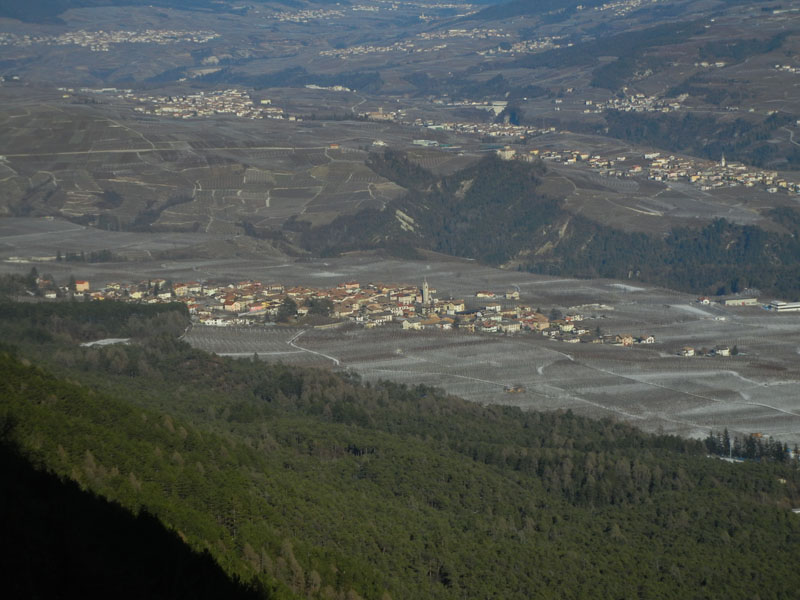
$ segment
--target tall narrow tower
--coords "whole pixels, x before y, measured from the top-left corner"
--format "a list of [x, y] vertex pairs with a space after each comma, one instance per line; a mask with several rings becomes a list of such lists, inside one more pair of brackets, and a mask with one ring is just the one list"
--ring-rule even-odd
[[423, 282], [422, 291], [422, 301], [423, 305], [430, 305], [430, 295], [428, 283], [426, 277]]

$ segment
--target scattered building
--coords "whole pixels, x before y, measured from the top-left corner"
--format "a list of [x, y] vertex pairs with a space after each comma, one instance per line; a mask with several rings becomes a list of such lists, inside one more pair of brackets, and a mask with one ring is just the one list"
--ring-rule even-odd
[[800, 302], [788, 302], [776, 300], [772, 300], [767, 306], [768, 309], [777, 312], [800, 312]]
[[734, 307], [755, 306], [759, 305], [757, 297], [734, 297], [732, 298], [726, 298], [719, 301], [725, 306]]
[[523, 393], [527, 390], [523, 385], [519, 384], [508, 385], [504, 386], [504, 391], [507, 393], [517, 394], [518, 393]]

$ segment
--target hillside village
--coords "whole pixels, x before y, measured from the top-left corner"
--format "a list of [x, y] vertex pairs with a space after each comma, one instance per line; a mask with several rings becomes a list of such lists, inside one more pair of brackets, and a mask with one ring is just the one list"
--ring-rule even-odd
[[517, 159], [533, 161], [537, 159], [567, 165], [577, 165], [582, 164], [607, 177], [628, 178], [641, 177], [660, 182], [682, 182], [696, 186], [705, 191], [725, 187], [751, 187], [761, 186], [771, 193], [783, 192], [796, 194], [800, 193], [800, 183], [781, 178], [777, 171], [753, 168], [736, 162], [727, 162], [724, 156], [717, 162], [673, 155], [663, 156], [658, 152], [646, 153], [634, 156], [625, 155], [608, 157], [581, 150], [565, 150], [531, 149], [527, 153], [519, 154], [512, 148], [504, 148], [496, 152], [500, 157], [508, 160]]

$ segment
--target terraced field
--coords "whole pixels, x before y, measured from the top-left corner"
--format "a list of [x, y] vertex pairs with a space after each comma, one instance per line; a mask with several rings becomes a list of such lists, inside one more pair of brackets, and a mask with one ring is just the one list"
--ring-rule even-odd
[[[135, 115], [121, 107], [100, 111], [66, 103], [55, 114], [52, 106], [37, 105], [25, 110], [0, 107], [0, 127], [5, 132], [0, 147], [0, 214], [20, 216], [58, 216], [115, 229], [153, 229], [231, 234], [241, 233], [241, 221], [246, 220], [258, 226], [278, 226], [292, 215], [301, 215], [316, 225], [368, 205], [381, 206], [404, 191], [364, 166], [365, 152], [353, 147], [334, 149], [328, 148], [341, 132], [334, 127], [289, 132], [285, 123], [221, 118], [199, 124]], [[358, 130], [359, 123], [347, 125]]]

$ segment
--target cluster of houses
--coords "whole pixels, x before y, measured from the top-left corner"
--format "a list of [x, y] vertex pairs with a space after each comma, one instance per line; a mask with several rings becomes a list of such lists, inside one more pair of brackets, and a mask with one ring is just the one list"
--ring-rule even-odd
[[[475, 122], [462, 122], [458, 121], [437, 123], [418, 118], [412, 121], [404, 119], [402, 113], [398, 111], [399, 118], [395, 120], [402, 124], [423, 128], [430, 131], [447, 131], [465, 134], [473, 134], [497, 138], [524, 139], [544, 134], [557, 132], [556, 127], [545, 127], [539, 128], [531, 126], [518, 125], [502, 122], [491, 122], [487, 123]], [[493, 111], [495, 103], [491, 103]]]
[[448, 39], [457, 38], [483, 39], [500, 38], [510, 38], [511, 34], [505, 32], [501, 29], [487, 28], [474, 28], [470, 29], [452, 28], [446, 30], [438, 31], [424, 32], [417, 34], [417, 37], [426, 40]]
[[305, 9], [297, 11], [285, 11], [276, 13], [271, 17], [279, 22], [302, 23], [307, 23], [311, 21], [323, 20], [327, 19], [336, 18], [344, 16], [344, 11], [337, 9]]
[[254, 119], [271, 118], [284, 119], [284, 112], [282, 108], [276, 106], [272, 106], [269, 100], [262, 100], [259, 105], [255, 104], [247, 92], [239, 89], [227, 89], [206, 93], [202, 91], [195, 94], [175, 96], [137, 96], [131, 93], [120, 96], [127, 99], [142, 103], [133, 110], [137, 112], [177, 118], [207, 117], [217, 114], [232, 114], [238, 117]]
[[289, 298], [293, 313], [289, 319], [296, 322], [311, 314], [318, 317], [310, 323], [317, 327], [334, 327], [349, 322], [368, 328], [391, 325], [405, 331], [438, 330], [458, 330], [463, 332], [515, 334], [520, 332], [537, 333], [551, 340], [569, 343], [604, 343], [625, 346], [656, 343], [654, 336], [601, 335], [600, 331], [583, 325], [584, 317], [579, 314], [560, 315], [556, 311], [548, 317], [532, 307], [520, 304], [518, 291], [501, 292], [477, 291], [469, 306], [463, 299], [440, 299], [426, 281], [421, 286], [373, 283], [363, 285], [351, 280], [327, 289], [302, 286], [287, 287], [282, 284], [267, 284], [250, 280], [224, 285], [193, 281], [173, 283], [160, 277], [137, 283], [110, 283], [101, 290], [91, 290], [88, 280], [71, 281], [71, 289], [64, 288], [63, 292], [79, 293], [92, 300], [113, 300], [156, 304], [176, 301], [185, 303], [194, 322], [208, 326], [259, 325], [279, 318]]
[[526, 153], [518, 153], [511, 147], [498, 152], [501, 158], [531, 161], [538, 159], [568, 165], [582, 164], [604, 175], [621, 178], [644, 177], [654, 181], [669, 182], [686, 182], [705, 190], [724, 187], [748, 187], [763, 186], [769, 193], [785, 192], [800, 193], [800, 184], [780, 177], [776, 171], [752, 168], [737, 162], [728, 162], [723, 155], [719, 162], [706, 161], [671, 155], [662, 157], [659, 152], [645, 153], [632, 160], [627, 156], [605, 157], [580, 150], [528, 149]]
[[681, 356], [687, 357], [704, 356], [712, 356], [727, 357], [738, 354], [736, 347], [732, 349], [728, 346], [720, 345], [712, 349], [696, 349], [690, 346], [685, 346], [677, 353]]
[[774, 69], [779, 71], [786, 72], [794, 74], [800, 74], [800, 68], [789, 65], [785, 65], [775, 64]]
[[11, 33], [0, 33], [0, 45], [29, 46], [34, 44], [55, 45], [75, 45], [87, 48], [93, 51], [101, 51], [108, 52], [111, 45], [126, 43], [152, 43], [162, 45], [182, 42], [205, 43], [220, 36], [216, 32], [199, 30], [195, 31], [165, 30], [148, 29], [141, 31], [107, 31], [101, 30], [97, 31], [79, 30], [64, 33], [57, 35], [18, 35]]
[[675, 98], [663, 98], [656, 96], [647, 96], [641, 93], [627, 95], [623, 98], [613, 97], [603, 102], [596, 103], [591, 100], [585, 100], [585, 106], [584, 113], [600, 113], [606, 110], [612, 109], [624, 112], [661, 112], [663, 113], [672, 112], [680, 109], [684, 101], [688, 98], [688, 94], [682, 94]]
[[[325, 50], [318, 52], [322, 56], [329, 56], [344, 59], [357, 56], [395, 52], [415, 53], [434, 52], [447, 48], [447, 44], [423, 45], [418, 45], [418, 40], [428, 41], [443, 40], [457, 38], [467, 38], [476, 40], [498, 38], [508, 38], [512, 35], [504, 32], [500, 29], [480, 29], [474, 28], [469, 30], [465, 29], [450, 29], [443, 31], [425, 32], [418, 34], [416, 38], [401, 40], [385, 46], [370, 44]], [[483, 55], [487, 53], [494, 54], [493, 50], [478, 53]]]
[[[576, 110], [576, 102], [583, 103], [583, 114], [600, 114], [608, 110], [615, 110], [623, 112], [651, 112], [668, 113], [681, 109], [683, 102], [688, 98], [688, 94], [682, 94], [674, 98], [666, 98], [658, 96], [647, 96], [641, 93], [626, 94], [622, 97], [615, 96], [603, 101], [598, 101], [590, 99], [575, 99], [570, 101], [561, 95], [553, 100], [554, 110], [558, 112], [567, 107], [571, 110]], [[568, 94], [574, 93], [574, 88], [568, 88], [564, 91]]]
[[[497, 54], [507, 54], [514, 55], [534, 53], [563, 47], [559, 42], [565, 36], [546, 36], [533, 40], [524, 40], [513, 43], [510, 47], [500, 46], [486, 50], [481, 50], [476, 53], [482, 56], [489, 56]], [[571, 42], [564, 44], [569, 47], [574, 44]]]
[[653, 152], [648, 171], [648, 179], [662, 181], [685, 181], [698, 186], [703, 190], [721, 187], [735, 187], [739, 186], [752, 187], [759, 185], [765, 186], [770, 193], [775, 193], [781, 190], [799, 193], [800, 189], [800, 184], [779, 177], [777, 172], [760, 169], [754, 169], [740, 163], [728, 163], [723, 155], [719, 163], [712, 163], [685, 158], [678, 158], [674, 156], [662, 157]]
[[[749, 294], [737, 294], [739, 295], [721, 297], [716, 301], [723, 306], [728, 307], [752, 307], [760, 305], [757, 297]], [[712, 299], [706, 296], [697, 297], [697, 303], [703, 305], [707, 306], [712, 304]]]
[[320, 56], [335, 57], [345, 60], [350, 57], [365, 55], [395, 52], [415, 53], [432, 52], [438, 51], [447, 47], [447, 44], [440, 44], [429, 47], [417, 47], [415, 43], [411, 41], [398, 41], [390, 45], [384, 46], [368, 44], [369, 45], [356, 46], [340, 49], [334, 49], [324, 50], [319, 52]]
[[88, 295], [88, 297], [93, 298], [92, 294], [100, 294], [100, 292], [91, 292], [89, 281], [85, 280], [71, 280], [69, 284], [60, 286], [55, 283], [49, 276], [42, 276], [36, 275], [36, 285], [39, 295], [49, 300], [67, 297], [71, 294], [79, 294]]
[[[594, 10], [599, 12], [608, 11], [612, 11], [614, 15], [619, 17], [624, 16], [637, 9], [644, 4], [652, 2], [653, 3], [658, 2], [658, 0], [617, 0], [611, 2], [605, 3], [599, 6], [594, 7]], [[580, 6], [576, 8], [584, 8]]]
[[[553, 126], [545, 127], [537, 127], [526, 125], [515, 125], [508, 122], [436, 121], [418, 117], [411, 119], [405, 110], [386, 111], [380, 110], [358, 113], [361, 117], [376, 121], [392, 121], [400, 124], [419, 128], [431, 131], [443, 131], [499, 138], [518, 139], [522, 140], [527, 138], [550, 133], [557, 133], [557, 129]], [[496, 117], [506, 108], [508, 101], [480, 101], [467, 99], [455, 100], [448, 98], [437, 98], [432, 100], [433, 104], [438, 106], [475, 108], [492, 112]], [[425, 140], [427, 146], [454, 149], [458, 147], [430, 140]]]
[[417, 325], [425, 320], [441, 320], [443, 327], [447, 315], [454, 315], [465, 307], [462, 300], [435, 300], [433, 290], [426, 283], [422, 286], [373, 284], [362, 285], [353, 281], [342, 283], [333, 288], [323, 289], [301, 286], [287, 287], [282, 284], [267, 284], [250, 280], [224, 285], [196, 282], [171, 283], [163, 279], [152, 279], [136, 284], [111, 283], [102, 291], [88, 293], [92, 299], [113, 299], [151, 303], [178, 301], [185, 303], [194, 321], [211, 326], [252, 325], [274, 320], [289, 298], [295, 308], [293, 318], [301, 318], [315, 312], [314, 306], [325, 305], [324, 311], [316, 310], [317, 314], [327, 317], [326, 324], [353, 322], [369, 328], [392, 323], [412, 323], [411, 328], [424, 328]]
[[[176, 301], [185, 303], [193, 321], [198, 324], [219, 327], [263, 324], [277, 319], [288, 298], [292, 300], [295, 321], [315, 312], [314, 307], [325, 301], [324, 317], [313, 322], [314, 326], [323, 328], [352, 323], [368, 328], [392, 326], [404, 331], [441, 330], [457, 330], [462, 332], [512, 334], [523, 332], [541, 335], [550, 340], [566, 343], [584, 343], [607, 344], [625, 347], [656, 344], [654, 335], [602, 334], [599, 329], [587, 327], [581, 314], [560, 315], [556, 310], [548, 317], [537, 309], [519, 303], [518, 291], [495, 292], [477, 291], [468, 308], [462, 299], [439, 299], [426, 280], [421, 286], [372, 283], [364, 285], [352, 280], [327, 289], [299, 286], [287, 287], [282, 284], [266, 284], [250, 280], [224, 285], [196, 281], [173, 283], [161, 278], [134, 283], [110, 283], [101, 290], [92, 290], [88, 280], [72, 280], [69, 285], [55, 289], [51, 281], [40, 277], [37, 281], [46, 298], [55, 298], [69, 293], [78, 294], [93, 300], [114, 300], [156, 304]], [[686, 357], [729, 357], [739, 353], [736, 347], [720, 345], [710, 349], [683, 346], [676, 354]], [[752, 306], [755, 300], [750, 296], [722, 300], [726, 306]], [[776, 311], [800, 311], [800, 303], [773, 302]], [[697, 302], [707, 304], [709, 299], [701, 296]]]

